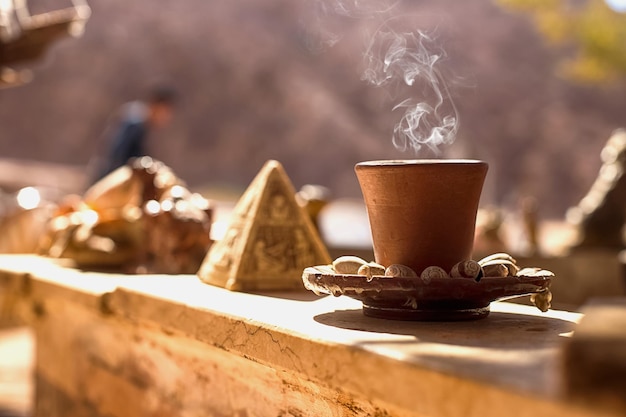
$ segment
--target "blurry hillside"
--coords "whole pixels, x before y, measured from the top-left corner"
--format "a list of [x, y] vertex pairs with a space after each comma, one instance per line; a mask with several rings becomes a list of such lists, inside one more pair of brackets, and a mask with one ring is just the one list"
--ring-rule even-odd
[[[315, 37], [317, 21], [308, 1], [262, 0], [247, 2], [189, 0], [173, 2], [160, 0], [91, 0], [92, 15], [83, 38], [64, 41], [54, 47], [45, 62], [35, 65], [34, 80], [26, 86], [0, 91], [0, 156], [86, 166], [94, 155], [106, 148], [104, 132], [120, 103], [137, 98], [152, 83], [166, 80], [182, 94], [174, 125], [152, 137], [152, 155], [168, 164], [194, 187], [212, 183], [244, 188], [268, 158], [280, 159], [297, 188], [306, 183], [319, 183], [332, 189], [335, 196], [360, 196], [352, 165], [360, 160], [399, 157], [409, 158], [415, 155], [397, 153], [391, 143], [391, 132], [399, 114], [392, 113], [383, 93], [360, 81], [360, 62], [369, 22], [352, 18], [331, 23], [344, 35], [333, 47], [320, 51], [309, 48], [321, 40]], [[533, 195], [539, 198], [541, 215], [561, 217], [567, 207], [577, 203], [594, 180], [600, 165], [599, 152], [613, 129], [626, 126], [626, 88], [624, 83], [601, 87], [575, 84], [556, 75], [561, 52], [547, 48], [527, 16], [509, 13], [488, 0], [425, 0], [401, 2], [398, 13], [414, 15], [417, 28], [436, 29], [448, 57], [445, 63], [461, 120], [457, 141], [443, 156], [481, 158], [492, 164], [483, 202], [514, 206], [521, 196]]]

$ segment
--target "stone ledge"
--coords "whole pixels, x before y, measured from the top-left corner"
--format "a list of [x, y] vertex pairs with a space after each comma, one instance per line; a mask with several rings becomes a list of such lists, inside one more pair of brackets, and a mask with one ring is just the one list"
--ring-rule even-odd
[[[362, 316], [359, 302], [346, 298], [319, 298], [306, 294], [275, 294], [267, 295], [236, 293], [201, 283], [195, 276], [132, 276], [81, 272], [55, 264], [49, 260], [30, 256], [0, 256], [0, 285], [18, 292], [14, 296], [25, 312], [32, 304], [44, 306], [37, 314], [23, 314], [40, 336], [52, 342], [38, 349], [38, 376], [73, 398], [83, 398], [87, 395], [80, 386], [81, 379], [108, 380], [104, 387], [92, 387], [98, 394], [89, 401], [108, 401], [106, 385], [131, 389], [141, 375], [151, 374], [138, 388], [142, 395], [151, 391], [155, 402], [174, 407], [169, 397], [183, 394], [174, 389], [163, 395], [153, 390], [169, 377], [167, 372], [138, 370], [125, 374], [122, 357], [133, 358], [132, 362], [153, 362], [158, 355], [155, 349], [168, 353], [170, 367], [189, 370], [190, 354], [200, 367], [204, 363], [188, 350], [194, 345], [207, 363], [236, 362], [241, 372], [249, 371], [252, 379], [268, 370], [299, 386], [298, 401], [290, 402], [278, 377], [256, 387], [272, 398], [275, 410], [290, 406], [302, 410], [304, 396], [313, 401], [315, 390], [325, 393], [320, 401], [335, 402], [339, 393], [365, 411], [346, 415], [374, 415], [375, 409], [390, 410], [387, 415], [470, 416], [524, 416], [528, 415], [581, 416], [598, 414], [570, 407], [560, 396], [560, 349], [582, 315], [560, 311], [540, 312], [532, 307], [505, 303], [493, 303], [491, 316], [482, 321], [461, 323], [421, 323], [386, 321]], [[65, 360], [62, 367], [55, 356], [64, 351], [89, 358], [88, 363], [104, 364], [111, 360], [118, 365], [103, 367], [111, 378], [97, 378], [93, 370], [81, 376], [78, 369], [72, 377], [62, 370], [75, 366]], [[198, 378], [232, 380], [227, 367], [218, 372], [207, 368]], [[239, 381], [230, 385], [234, 390], [246, 384], [248, 391], [256, 388]], [[116, 344], [117, 339], [127, 341], [128, 347]], [[230, 410], [232, 416], [232, 403], [219, 409]], [[108, 415], [123, 415], [120, 408]]]
[[622, 415], [626, 414], [626, 385], [624, 381], [626, 373], [626, 298], [597, 298], [584, 306], [585, 317], [577, 327], [575, 336], [565, 345], [564, 354], [565, 391], [573, 401], [614, 411]]

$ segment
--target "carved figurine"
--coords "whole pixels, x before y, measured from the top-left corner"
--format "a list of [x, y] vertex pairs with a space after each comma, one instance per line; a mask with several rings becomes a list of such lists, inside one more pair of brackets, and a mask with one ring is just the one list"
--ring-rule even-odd
[[609, 139], [601, 154], [603, 164], [596, 180], [587, 194], [577, 205], [568, 211], [567, 217], [570, 222], [578, 226], [579, 239], [574, 248], [602, 248], [620, 250], [624, 247], [623, 232], [623, 227], [626, 221], [626, 130], [617, 130]]
[[53, 257], [71, 258], [82, 268], [103, 267], [123, 269], [129, 272], [182, 273], [192, 273], [196, 271], [211, 243], [209, 236], [212, 218], [212, 209], [204, 198], [187, 190], [183, 182], [165, 165], [148, 157], [141, 157], [113, 172], [87, 190], [82, 199], [77, 197], [61, 205], [55, 216], [51, 219], [41, 247], [43, 253]]
[[302, 288], [301, 274], [305, 267], [321, 263], [330, 263], [330, 257], [310, 218], [303, 208], [296, 203], [295, 191], [281, 164], [276, 161], [268, 161], [247, 189], [235, 208], [224, 238], [211, 247], [198, 273], [199, 278], [207, 283], [239, 291], [296, 289]]

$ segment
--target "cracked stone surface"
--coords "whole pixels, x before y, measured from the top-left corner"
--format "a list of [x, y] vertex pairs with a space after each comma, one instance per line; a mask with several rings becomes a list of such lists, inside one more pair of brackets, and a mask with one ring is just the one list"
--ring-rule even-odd
[[597, 416], [592, 410], [574, 408], [560, 396], [559, 353], [582, 315], [563, 311], [538, 312], [534, 307], [505, 303], [493, 303], [491, 316], [481, 321], [452, 323], [421, 323], [380, 320], [363, 316], [359, 302], [343, 297], [318, 298], [312, 294], [294, 293], [249, 294], [232, 292], [201, 283], [195, 276], [131, 276], [97, 273], [85, 273], [33, 256], [0, 256], [0, 286], [13, 314], [29, 324], [38, 339], [36, 354], [37, 415], [98, 416], [377, 416]]

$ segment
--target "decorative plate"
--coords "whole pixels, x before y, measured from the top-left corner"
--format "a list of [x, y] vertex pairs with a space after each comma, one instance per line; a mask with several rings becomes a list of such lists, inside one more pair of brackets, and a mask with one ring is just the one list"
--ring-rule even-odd
[[323, 294], [344, 295], [362, 301], [364, 315], [373, 317], [402, 320], [439, 321], [473, 320], [486, 317], [489, 313], [489, 305], [493, 301], [533, 294], [533, 301], [543, 312], [548, 309], [551, 296], [549, 289], [553, 275], [551, 272], [535, 268], [524, 268], [517, 276], [497, 277], [482, 277], [479, 281], [469, 278], [457, 278], [449, 277], [433, 279], [428, 283], [418, 277], [392, 277], [376, 275], [369, 278], [363, 275], [335, 273], [329, 265], [306, 267], [302, 277], [305, 287], [319, 295]]

